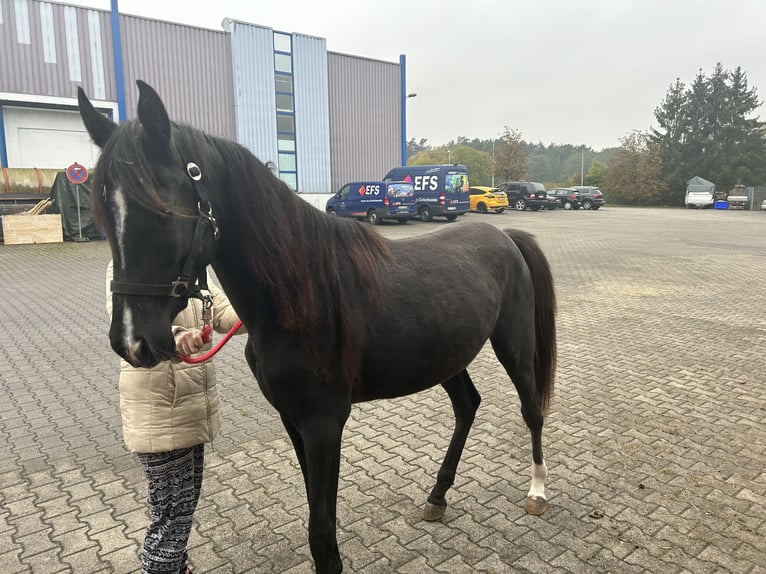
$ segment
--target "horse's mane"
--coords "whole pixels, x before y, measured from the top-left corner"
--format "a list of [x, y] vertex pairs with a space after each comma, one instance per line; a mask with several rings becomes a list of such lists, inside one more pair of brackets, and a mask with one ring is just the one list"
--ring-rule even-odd
[[[359, 337], [352, 329], [347, 302], [357, 301], [362, 293], [365, 301], [373, 309], [381, 292], [380, 274], [382, 261], [391, 257], [386, 241], [369, 226], [353, 221], [328, 216], [299, 197], [263, 163], [240, 144], [210, 136], [183, 124], [173, 124], [173, 144], [184, 161], [193, 161], [200, 166], [213, 205], [227, 203], [227, 210], [237, 214], [226, 223], [237, 226], [234, 230], [222, 228], [221, 233], [240, 238], [249, 268], [270, 293], [278, 313], [278, 322], [284, 330], [297, 334], [312, 366], [319, 373], [328, 376], [338, 368], [348, 377]], [[142, 129], [137, 120], [122, 124], [104, 147], [95, 174], [92, 207], [95, 220], [108, 235], [112, 233], [106, 213], [106, 177], [108, 172], [111, 181], [119, 181], [123, 191], [130, 199], [155, 212], [167, 213], [170, 208], [142, 146]]]

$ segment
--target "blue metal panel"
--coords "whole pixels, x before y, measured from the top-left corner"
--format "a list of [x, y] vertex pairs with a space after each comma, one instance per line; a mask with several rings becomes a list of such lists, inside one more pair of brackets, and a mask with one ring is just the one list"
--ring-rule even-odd
[[329, 109], [328, 80], [328, 65], [325, 39], [293, 34], [293, 67], [295, 102], [297, 169], [301, 193], [332, 193], [330, 160]]
[[115, 86], [117, 95], [118, 107], [118, 118], [120, 122], [126, 120], [126, 105], [123, 68], [121, 40], [121, 33], [119, 21], [119, 13], [118, 0], [111, 0], [111, 24], [113, 53], [115, 74]]
[[273, 30], [236, 21], [227, 21], [231, 38], [231, 49], [237, 141], [246, 147], [264, 163], [271, 162], [278, 164], [275, 82], [274, 75]]
[[7, 152], [7, 145], [5, 135], [4, 120], [3, 116], [4, 114], [4, 110], [2, 105], [0, 105], [0, 167], [8, 167]]
[[404, 54], [401, 54], [399, 58], [400, 72], [400, 85], [401, 101], [400, 105], [401, 127], [401, 166], [407, 165], [407, 150], [406, 127], [406, 101], [407, 97], [406, 92], [406, 58]]

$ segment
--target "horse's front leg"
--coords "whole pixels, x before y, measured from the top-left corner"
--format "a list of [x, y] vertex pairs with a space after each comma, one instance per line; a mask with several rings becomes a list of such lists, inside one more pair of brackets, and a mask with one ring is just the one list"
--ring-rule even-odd
[[422, 513], [422, 519], [429, 521], [435, 521], [440, 519], [443, 515], [447, 505], [445, 494], [454, 482], [460, 458], [477, 410], [481, 401], [480, 396], [466, 370], [442, 384], [450, 398], [455, 416], [455, 428], [446, 454], [437, 476], [437, 481], [428, 498]]
[[317, 574], [336, 574], [341, 572], [343, 568], [337, 543], [336, 518], [337, 495], [342, 432], [350, 410], [350, 404], [342, 405], [317, 405], [303, 419], [293, 422], [302, 440], [305, 465], [305, 474], [309, 512], [309, 543]]

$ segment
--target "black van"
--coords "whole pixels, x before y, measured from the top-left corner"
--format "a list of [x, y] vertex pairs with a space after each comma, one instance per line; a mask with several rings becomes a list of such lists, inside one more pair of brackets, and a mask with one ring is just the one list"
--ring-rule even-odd
[[412, 183], [414, 187], [417, 213], [422, 221], [429, 221], [435, 216], [444, 216], [448, 221], [453, 221], [460, 215], [470, 211], [470, 201], [468, 171], [464, 165], [448, 165], [422, 165], [404, 166], [393, 168], [384, 176], [384, 181], [403, 181]]

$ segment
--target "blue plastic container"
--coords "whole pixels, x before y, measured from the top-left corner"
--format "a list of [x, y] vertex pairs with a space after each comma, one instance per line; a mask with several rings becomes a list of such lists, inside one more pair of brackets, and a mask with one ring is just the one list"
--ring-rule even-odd
[[721, 209], [725, 210], [728, 209], [728, 201], [724, 200], [717, 200], [714, 205], [715, 209]]

